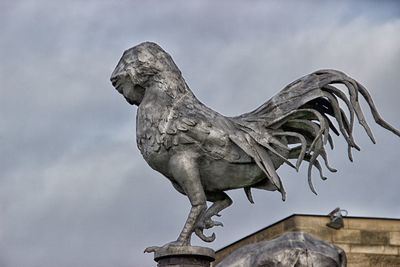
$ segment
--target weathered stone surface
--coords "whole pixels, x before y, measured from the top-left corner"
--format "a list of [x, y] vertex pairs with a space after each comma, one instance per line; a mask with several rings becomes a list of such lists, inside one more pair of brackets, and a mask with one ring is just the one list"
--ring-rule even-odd
[[316, 266], [323, 267], [346, 266], [346, 256], [344, 251], [340, 248], [307, 234], [300, 232], [289, 232], [273, 240], [260, 242], [242, 247], [232, 253], [219, 263], [216, 267], [260, 267], [264, 266], [285, 267], [301, 267]]
[[350, 251], [352, 252], [350, 253], [356, 253], [375, 254], [379, 254], [394, 255], [398, 255], [398, 248], [396, 247], [380, 245], [371, 245], [366, 244], [362, 245], [351, 245]]
[[391, 246], [392, 245], [400, 246], [400, 232], [390, 232], [390, 238], [389, 242]]
[[360, 230], [342, 229], [341, 230], [335, 231], [333, 235], [333, 241], [335, 242], [342, 243], [346, 243], [357, 244], [361, 243], [361, 234]]
[[294, 217], [293, 219], [297, 228], [309, 228], [322, 227], [326, 226], [326, 224], [330, 222], [330, 219], [327, 217]]
[[333, 241], [333, 235], [336, 230], [329, 228], [325, 226], [324, 228], [320, 228], [317, 226], [316, 226], [312, 228], [305, 228], [303, 227], [299, 228], [295, 228], [295, 231], [299, 231], [308, 233], [318, 237], [326, 241], [331, 242]]
[[400, 232], [400, 224], [399, 222], [394, 220], [376, 219], [376, 221], [372, 221], [368, 219], [360, 218], [356, 218], [358, 219], [353, 219], [348, 221], [347, 227], [351, 229], [356, 229], [372, 231], [387, 231]]
[[364, 254], [354, 253], [346, 253], [348, 265], [350, 267], [367, 267], [371, 266], [369, 258]]
[[389, 244], [389, 234], [388, 232], [378, 231], [367, 231], [363, 230], [362, 232], [361, 230], [361, 243], [365, 244], [376, 245], [384, 245]]
[[291, 217], [280, 223], [277, 224], [283, 225], [283, 229], [285, 232], [290, 231], [292, 231], [297, 227], [296, 222], [296, 216], [292, 216], [294, 217]]
[[374, 254], [376, 255], [369, 255], [367, 256], [369, 260], [370, 264], [371, 265], [364, 265], [364, 266], [383, 267], [396, 267], [400, 266], [400, 257], [393, 256], [389, 255], [378, 255]]

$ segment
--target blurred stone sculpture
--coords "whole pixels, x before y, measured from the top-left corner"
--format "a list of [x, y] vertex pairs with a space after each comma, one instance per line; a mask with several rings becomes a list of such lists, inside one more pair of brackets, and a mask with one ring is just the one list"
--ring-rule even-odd
[[[337, 135], [342, 134], [348, 145], [348, 157], [352, 160], [351, 148], [359, 149], [353, 138], [353, 126], [356, 117], [374, 143], [374, 138], [361, 110], [359, 103], [360, 94], [364, 97], [370, 108], [376, 123], [400, 136], [399, 132], [380, 117], [368, 92], [361, 84], [341, 72], [333, 70], [320, 70], [305, 76], [286, 86], [282, 91], [253, 111], [236, 117], [226, 117], [207, 107], [198, 100], [188, 86], [170, 55], [155, 43], [145, 42], [125, 51], [111, 77], [112, 84], [125, 98], [128, 103], [138, 106], [136, 123], [137, 145], [147, 163], [170, 180], [175, 189], [188, 197], [191, 204], [190, 213], [177, 240], [164, 246], [189, 246], [193, 231], [205, 242], [212, 242], [215, 238], [215, 234], [206, 237], [202, 230], [223, 224], [211, 218], [233, 203], [225, 191], [243, 187], [248, 200], [253, 203], [251, 189], [255, 188], [280, 192], [284, 201], [286, 194], [281, 180], [276, 171], [282, 164], [286, 164], [298, 170], [303, 160], [308, 162], [308, 180], [311, 190], [316, 193], [311, 181], [311, 171], [314, 166], [319, 170], [323, 179], [321, 163], [317, 160], [321, 157], [329, 171], [337, 171], [329, 166], [325, 146], [328, 142], [333, 149], [332, 131]], [[343, 84], [348, 88], [349, 97], [337, 88], [332, 84]], [[339, 106], [340, 99], [349, 110], [349, 118]], [[156, 251], [158, 247], [151, 247], [147, 251]], [[331, 119], [337, 122], [338, 130], [332, 123]], [[207, 207], [206, 201], [213, 202], [211, 206]], [[295, 159], [297, 163], [291, 164], [290, 159]]]
[[307, 267], [311, 266], [326, 267], [345, 267], [347, 263], [346, 255], [344, 251], [338, 247], [316, 238], [308, 234], [300, 232], [290, 232], [284, 234], [278, 238], [271, 240], [247, 245], [236, 250], [231, 254], [222, 260], [216, 267], [263, 267], [267, 266], [282, 267]]

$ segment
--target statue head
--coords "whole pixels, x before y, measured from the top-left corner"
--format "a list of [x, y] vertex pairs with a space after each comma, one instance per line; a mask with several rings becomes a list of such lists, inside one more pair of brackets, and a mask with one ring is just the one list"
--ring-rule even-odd
[[110, 79], [114, 87], [124, 96], [128, 103], [139, 106], [145, 94], [147, 87], [156, 80], [161, 80], [166, 75], [171, 75], [171, 74], [180, 76], [181, 74], [171, 57], [161, 47], [154, 43], [150, 42], [144, 42], [125, 51], [124, 53], [112, 74]]

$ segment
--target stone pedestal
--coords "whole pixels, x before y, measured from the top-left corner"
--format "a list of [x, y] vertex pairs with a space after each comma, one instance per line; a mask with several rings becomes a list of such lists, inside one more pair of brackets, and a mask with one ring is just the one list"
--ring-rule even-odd
[[203, 247], [191, 246], [187, 246], [185, 247], [169, 247], [166, 249], [161, 248], [155, 252], [154, 256], [154, 260], [158, 263], [157, 266], [160, 267], [210, 267], [211, 262], [215, 261], [215, 253], [212, 249]]

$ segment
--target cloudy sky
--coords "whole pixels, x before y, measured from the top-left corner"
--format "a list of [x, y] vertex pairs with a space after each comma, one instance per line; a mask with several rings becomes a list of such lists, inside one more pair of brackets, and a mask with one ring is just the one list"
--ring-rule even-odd
[[[143, 254], [144, 247], [163, 244], [176, 239], [189, 211], [189, 201], [173, 189], [168, 180], [148, 167], [140, 155], [135, 142], [135, 107], [130, 106], [111, 86], [108, 78], [124, 50], [144, 41], [155, 41], [172, 55], [192, 89], [201, 101], [223, 114], [235, 115], [252, 110], [295, 79], [320, 68], [340, 69], [364, 84], [370, 91], [382, 115], [396, 127], [400, 129], [399, 112], [400, 87], [400, 5], [395, 1], [321, 1], [250, 1], [106, 1], [2, 0], [0, 7], [0, 267], [103, 267], [154, 266], [151, 254]], [[354, 155], [355, 163], [348, 162], [343, 140], [335, 138], [337, 149], [330, 154], [331, 164], [340, 170], [324, 182], [314, 178], [319, 196], [313, 195], [307, 186], [305, 167], [298, 173], [286, 167], [280, 170], [288, 195], [288, 201], [282, 202], [278, 193], [254, 191], [255, 205], [250, 204], [241, 190], [229, 192], [235, 204], [221, 214], [225, 227], [216, 229], [217, 240], [209, 246], [218, 249], [242, 237], [294, 213], [326, 214], [339, 205], [353, 216], [400, 217], [400, 205], [398, 165], [400, 157], [400, 139], [372, 122], [367, 109], [365, 109], [378, 143], [373, 146], [360, 127], [356, 127], [355, 137], [362, 150]], [[194, 238], [193, 244], [207, 245]]]

